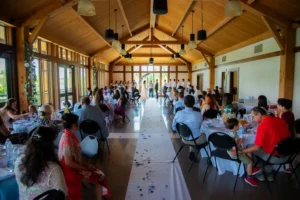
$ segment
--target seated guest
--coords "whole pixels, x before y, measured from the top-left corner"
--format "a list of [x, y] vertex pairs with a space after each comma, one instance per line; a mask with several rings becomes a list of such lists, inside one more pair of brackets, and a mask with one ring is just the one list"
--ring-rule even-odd
[[173, 112], [175, 116], [176, 113], [176, 109], [182, 107], [184, 107], [184, 92], [179, 92], [178, 97], [178, 102], [177, 100], [174, 105], [174, 109]]
[[107, 86], [104, 86], [103, 93], [103, 95], [107, 95], [108, 91]]
[[196, 100], [198, 97], [198, 95], [202, 95], [201, 91], [200, 91], [198, 86], [196, 86], [196, 91], [195, 89], [194, 96]]
[[125, 109], [126, 107], [127, 99], [126, 99], [124, 94], [122, 93], [120, 98], [119, 98], [116, 106], [114, 111], [116, 116], [117, 118], [117, 116], [121, 116], [123, 120], [124, 121], [125, 121], [125, 117], [126, 117], [125, 113], [126, 109]]
[[[173, 119], [172, 128], [175, 132], [176, 128], [176, 124], [178, 123], [182, 123], [184, 124], [190, 129], [197, 144], [202, 144], [206, 142], [206, 138], [205, 134], [201, 134], [200, 131], [201, 126], [202, 122], [202, 116], [200, 112], [197, 112], [193, 110], [193, 105], [195, 104], [195, 100], [193, 96], [189, 95], [187, 95], [188, 96], [185, 96], [183, 102], [184, 100], [185, 109], [178, 112]], [[186, 139], [181, 141], [188, 145], [190, 145], [188, 144], [194, 145], [194, 141], [187, 141], [192, 139], [191, 135], [189, 138], [184, 138]], [[193, 148], [190, 148], [190, 152], [189, 157], [193, 161], [195, 157], [195, 153], [193, 152]]]
[[38, 116], [38, 112], [36, 106], [32, 105], [31, 105], [29, 107], [29, 115], [32, 116]]
[[178, 102], [178, 92], [175, 87], [172, 89], [172, 92], [173, 102], [174, 104], [177, 100]]
[[214, 96], [211, 94], [207, 94], [205, 98], [205, 104], [202, 108], [202, 117], [206, 111], [211, 110], [215, 110], [219, 111], [219, 107], [216, 101], [215, 100]]
[[95, 135], [100, 139], [104, 139], [108, 137], [109, 134], [106, 126], [106, 122], [105, 122], [103, 113], [99, 107], [93, 106], [90, 105], [90, 101], [88, 97], [83, 97], [82, 100], [82, 109], [81, 113], [79, 117], [79, 121], [80, 123], [84, 121], [85, 120], [91, 120], [95, 121], [99, 125], [100, 129]]
[[19, 189], [19, 195], [20, 199], [28, 200], [33, 199], [37, 196], [49, 190], [54, 189], [58, 189], [64, 192], [65, 196], [68, 197], [68, 190], [63, 176], [62, 167], [59, 161], [55, 152], [54, 141], [57, 136], [57, 132], [53, 129], [49, 127], [42, 126], [35, 130], [34, 136], [31, 137], [26, 145], [25, 154], [20, 156], [17, 160], [15, 164], [15, 169], [14, 171], [18, 185]]
[[173, 96], [171, 91], [172, 91], [171, 87], [169, 87], [167, 91], [166, 95], [168, 95], [170, 101], [173, 101]]
[[232, 112], [233, 106], [232, 104], [233, 98], [232, 94], [228, 93], [225, 93], [223, 97], [223, 102], [224, 110], [229, 110], [229, 108]]
[[86, 96], [89, 96], [93, 94], [92, 89], [91, 91], [91, 87], [89, 87], [87, 88], [87, 92]]
[[110, 108], [108, 104], [105, 104], [105, 102], [102, 91], [100, 90], [99, 89], [96, 93], [95, 98], [95, 106], [99, 107], [103, 113], [104, 113], [110, 110]]
[[[75, 135], [75, 132], [78, 131], [79, 126], [78, 121], [78, 116], [73, 114], [65, 114], [62, 118], [63, 121], [64, 131], [59, 144], [59, 150], [58, 154], [59, 156], [59, 160], [62, 166], [64, 176], [68, 190], [69, 200], [82, 200], [82, 191], [81, 182], [83, 178], [86, 178], [94, 183], [94, 187], [97, 199], [100, 200], [102, 199], [102, 187], [98, 181], [102, 181], [104, 177], [103, 171], [102, 172], [91, 165], [87, 166], [87, 167], [82, 164], [81, 148], [78, 140]], [[94, 107], [92, 109], [98, 109], [100, 108]], [[84, 101], [88, 101], [87, 97]], [[96, 175], [97, 171], [99, 175]]]
[[[257, 130], [254, 146], [244, 149], [240, 150], [240, 153], [252, 153], [265, 161], [268, 159], [274, 148], [278, 143], [289, 137], [290, 137], [290, 133], [285, 121], [282, 119], [275, 117], [268, 116], [266, 110], [260, 107], [256, 107], [251, 110], [251, 115], [254, 121], [259, 124]], [[269, 162], [274, 163], [282, 162], [287, 160], [287, 158], [283, 158], [272, 156]], [[264, 181], [264, 176], [257, 177], [260, 181]], [[267, 179], [272, 181], [272, 175]], [[275, 156], [279, 154], [275, 152]]]
[[279, 98], [277, 102], [277, 111], [275, 111], [275, 115], [276, 117], [280, 117], [281, 119], [285, 120], [288, 126], [290, 132], [290, 136], [293, 137], [297, 136], [296, 135], [295, 126], [295, 118], [293, 112], [291, 111], [292, 105], [292, 101], [288, 99], [283, 98]]
[[209, 88], [208, 87], [206, 92], [208, 93], [206, 94], [215, 94], [213, 93], [212, 92], [210, 88]]
[[[233, 147], [231, 150], [227, 151], [229, 155], [232, 159], [237, 159], [237, 150], [240, 148], [244, 141], [244, 138], [239, 138], [237, 132], [239, 129], [239, 122], [237, 119], [233, 118], [229, 119], [228, 119], [226, 123], [226, 128], [230, 130], [231, 131], [228, 135], [234, 139], [236, 143], [238, 149], [235, 148], [237, 147]], [[261, 171], [261, 168], [253, 168], [252, 155], [251, 153], [246, 153], [248, 154], [239, 154], [238, 157], [246, 166], [247, 164], [247, 177], [243, 180], [245, 180], [245, 182], [253, 186], [258, 186], [258, 184], [257, 180], [254, 179], [253, 176]]]
[[11, 134], [11, 131], [8, 129], [7, 128], [4, 123], [1, 116], [0, 117], [0, 144], [5, 144], [6, 140], [9, 139], [12, 143], [13, 144], [22, 144], [26, 143], [28, 137], [27, 133], [25, 133]]
[[120, 98], [120, 94], [119, 90], [115, 90], [114, 92], [113, 99], [118, 100]]
[[266, 96], [262, 95], [261, 94], [258, 98], [258, 105], [256, 106], [261, 107], [264, 109], [265, 109], [265, 110], [268, 114], [268, 105]]
[[193, 86], [191, 84], [190, 86], [189, 93], [190, 95], [194, 95], [195, 91]]
[[8, 100], [4, 106], [4, 107], [0, 109], [0, 113], [5, 125], [8, 129], [12, 129], [12, 120], [17, 120], [23, 118], [29, 117], [29, 115], [28, 113], [19, 115], [15, 114], [17, 113], [17, 100], [12, 98], [10, 99], [8, 99]]
[[204, 101], [203, 96], [204, 95], [198, 95], [197, 99], [195, 103], [195, 107], [201, 108], [202, 102]]

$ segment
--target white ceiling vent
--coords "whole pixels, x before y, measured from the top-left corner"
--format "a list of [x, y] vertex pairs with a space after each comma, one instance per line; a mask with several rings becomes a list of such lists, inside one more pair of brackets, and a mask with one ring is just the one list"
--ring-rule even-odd
[[222, 62], [226, 62], [227, 57], [225, 56], [222, 57]]
[[254, 47], [254, 53], [261, 53], [263, 50], [263, 44], [261, 44]]

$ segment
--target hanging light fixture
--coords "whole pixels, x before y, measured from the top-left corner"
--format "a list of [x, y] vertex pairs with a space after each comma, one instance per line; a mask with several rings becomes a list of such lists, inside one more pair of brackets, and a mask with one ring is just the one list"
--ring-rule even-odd
[[175, 62], [175, 55], [173, 53], [171, 56], [171, 62]]
[[157, 15], [163, 15], [168, 13], [168, 5], [167, 0], [154, 0], [153, 5], [153, 13]]
[[112, 46], [113, 48], [117, 48], [121, 46], [121, 44], [118, 38], [117, 27], [117, 9], [113, 10], [115, 11], [115, 29], [114, 38], [112, 42]]
[[188, 46], [190, 49], [194, 49], [197, 48], [197, 45], [195, 41], [195, 34], [193, 32], [193, 16], [194, 10], [191, 10], [192, 14], [192, 33], [190, 35], [190, 41], [188, 45]]
[[114, 32], [111, 28], [110, 30], [110, 0], [109, 1], [109, 18], [108, 16], [109, 20], [109, 29], [106, 29], [105, 32], [105, 39], [108, 40], [113, 40], [114, 38]]
[[[125, 48], [125, 44], [123, 42], [121, 46], [120, 54], [123, 55], [123, 56], [127, 54], [127, 52]], [[123, 38], [125, 36], [124, 33], [124, 25], [122, 25], [122, 30]]]
[[179, 54], [182, 55], [186, 55], [186, 53], [183, 41], [183, 30], [184, 26], [182, 24], [182, 39], [181, 48]]
[[150, 52], [149, 65], [152, 66], [154, 62], [154, 58], [152, 56], [152, 47], [150, 47]]
[[176, 58], [180, 58], [180, 54], [177, 52], [175, 55]]
[[232, 17], [234, 17], [242, 15], [243, 11], [242, 10], [241, 2], [240, 4], [239, 0], [229, 0], [226, 5], [225, 10], [224, 12], [225, 16]]
[[128, 57], [129, 57], [128, 60], [131, 64], [133, 62], [132, 55], [133, 54], [129, 54]]
[[205, 29], [204, 31], [203, 24], [203, 0], [201, 0], [201, 16], [202, 26], [202, 30], [199, 30], [197, 34], [197, 39], [200, 40], [206, 40], [207, 38], [207, 34]]
[[93, 3], [89, 0], [81, 0], [78, 2], [78, 6], [77, 11], [79, 15], [84, 16], [92, 16], [96, 15], [95, 7]]

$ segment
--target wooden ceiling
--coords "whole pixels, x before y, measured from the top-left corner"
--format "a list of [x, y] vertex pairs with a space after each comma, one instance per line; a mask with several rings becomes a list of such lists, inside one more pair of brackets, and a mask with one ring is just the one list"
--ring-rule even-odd
[[[115, 15], [114, 10], [118, 8], [117, 15], [117, 19], [119, 38], [125, 41], [153, 41], [152, 53], [156, 63], [170, 63], [170, 52], [179, 50], [179, 45], [168, 45], [168, 50], [161, 48], [156, 48], [155, 41], [176, 41], [180, 44], [182, 40], [182, 32], [181, 25], [184, 25], [183, 34], [183, 41], [188, 55], [183, 56], [186, 61], [191, 63], [203, 58], [201, 52], [205, 54], [215, 55], [227, 49], [240, 43], [268, 32], [268, 29], [261, 17], [263, 16], [268, 17], [276, 23], [279, 27], [300, 20], [300, 0], [240, 0], [243, 4], [244, 12], [241, 16], [233, 18], [225, 17], [224, 12], [225, 6], [228, 0], [203, 0], [203, 25], [205, 30], [207, 30], [208, 38], [206, 41], [197, 41], [198, 48], [191, 50], [187, 46], [192, 29], [192, 23], [191, 10], [195, 10], [194, 17], [194, 33], [201, 29], [201, 0], [168, 0], [168, 7], [169, 12], [165, 15], [160, 16], [150, 15], [151, 0], [110, 0], [111, 4], [110, 9], [110, 27], [115, 30]], [[107, 63], [115, 61], [120, 57], [119, 50], [111, 48], [111, 41], [104, 41], [104, 31], [109, 27], [109, 8], [108, 0], [101, 0], [93, 1], [96, 9], [96, 15], [92, 17], [81, 17], [76, 12], [78, 0], [1, 0], [0, 19], [15, 24], [21, 24], [42, 9], [58, 3], [67, 8], [59, 10], [61, 12], [43, 13], [50, 16], [38, 35], [42, 37], [82, 53], [93, 56], [97, 56], [97, 60], [103, 61]], [[133, 45], [126, 45], [126, 49], [134, 50], [133, 57], [134, 63], [147, 63], [150, 55], [150, 50], [149, 45], [138, 46]], [[129, 64], [126, 59], [118, 59], [119, 64]], [[150, 24], [155, 27], [152, 35], [150, 29]], [[122, 25], [124, 25], [124, 33], [122, 30]], [[181, 63], [185, 60], [177, 60]]]

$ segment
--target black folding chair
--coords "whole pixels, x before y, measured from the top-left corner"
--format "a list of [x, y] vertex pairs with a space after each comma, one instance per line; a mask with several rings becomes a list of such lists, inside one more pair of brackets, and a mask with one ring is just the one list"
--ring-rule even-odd
[[175, 114], [179, 111], [186, 109], [184, 108], [186, 107], [182, 106], [177, 108], [176, 107]]
[[193, 106], [193, 111], [200, 112], [201, 112], [200, 108], [194, 107]]
[[300, 119], [298, 119], [295, 121], [295, 125], [296, 133], [299, 134], [300, 134]]
[[205, 110], [203, 117], [207, 119], [212, 119], [216, 118], [219, 112], [217, 110], [211, 109], [206, 111]]
[[[194, 138], [194, 137], [190, 129], [185, 124], [181, 123], [177, 123], [176, 126], [176, 128], [179, 134], [181, 139], [185, 141], [191, 141], [195, 143], [190, 145], [186, 144], [183, 142], [180, 148], [177, 152], [175, 158], [174, 156], [173, 162], [173, 164], [175, 160], [182, 149], [185, 145], [191, 146], [197, 149], [197, 153], [195, 157], [190, 166], [188, 171], [190, 171], [201, 149], [204, 149], [207, 155], [208, 157], [208, 155], [207, 151], [205, 147], [206, 147], [208, 143], [206, 142], [202, 144], [197, 144], [196, 142], [197, 138]], [[189, 138], [191, 135], [192, 139], [193, 140], [187, 140], [184, 138]]]
[[243, 108], [239, 110], [235, 113], [237, 118], [238, 115], [239, 113], [242, 119], [243, 117], [246, 113], [246, 109]]
[[63, 191], [55, 189], [53, 189], [48, 191], [47, 191], [39, 195], [32, 200], [65, 200], [65, 195]]
[[[228, 160], [236, 162], [240, 165], [238, 165], [238, 170], [237, 172], [239, 173], [242, 162], [239, 158], [238, 155], [236, 141], [227, 134], [220, 132], [213, 132], [208, 138], [208, 143], [210, 154], [210, 160], [213, 156], [214, 157], [217, 170], [218, 170], [218, 167], [216, 158], [219, 158]], [[227, 152], [228, 151], [232, 149], [235, 146], [237, 158], [235, 159], [231, 158]], [[234, 192], [235, 192], [236, 185], [237, 183], [238, 175], [237, 173], [234, 187], [233, 193]], [[204, 183], [205, 179], [209, 166], [208, 164], [203, 180]], [[212, 144], [212, 145], [217, 149], [213, 151], [211, 150], [210, 141]], [[245, 174], [246, 176], [246, 171]]]
[[[274, 175], [275, 179], [278, 172], [282, 166], [288, 164], [290, 165], [292, 169], [292, 173], [291, 175], [295, 174], [296, 180], [300, 188], [300, 184], [298, 176], [293, 166], [293, 162], [297, 155], [300, 151], [300, 139], [298, 138], [291, 138], [289, 137], [276, 145], [273, 150], [269, 157], [265, 160], [259, 156], [255, 155], [258, 160], [257, 161], [254, 166], [255, 167], [260, 161], [262, 164], [262, 168], [264, 177], [268, 184], [268, 188], [271, 194], [271, 191], [268, 179], [265, 170], [265, 166], [272, 165], [279, 165]], [[272, 157], [281, 158], [286, 158], [286, 161], [283, 161], [279, 163], [277, 162], [272, 162]]]
[[84, 132], [86, 134], [94, 136], [99, 130], [102, 138], [97, 138], [98, 142], [101, 141], [103, 141], [103, 149], [105, 144], [104, 143], [106, 143], [109, 154], [110, 152], [110, 151], [108, 143], [107, 138], [104, 139], [102, 135], [101, 130], [99, 126], [96, 121], [90, 120], [85, 120], [80, 124], [79, 128], [82, 141], [84, 139], [83, 136], [82, 132]]

